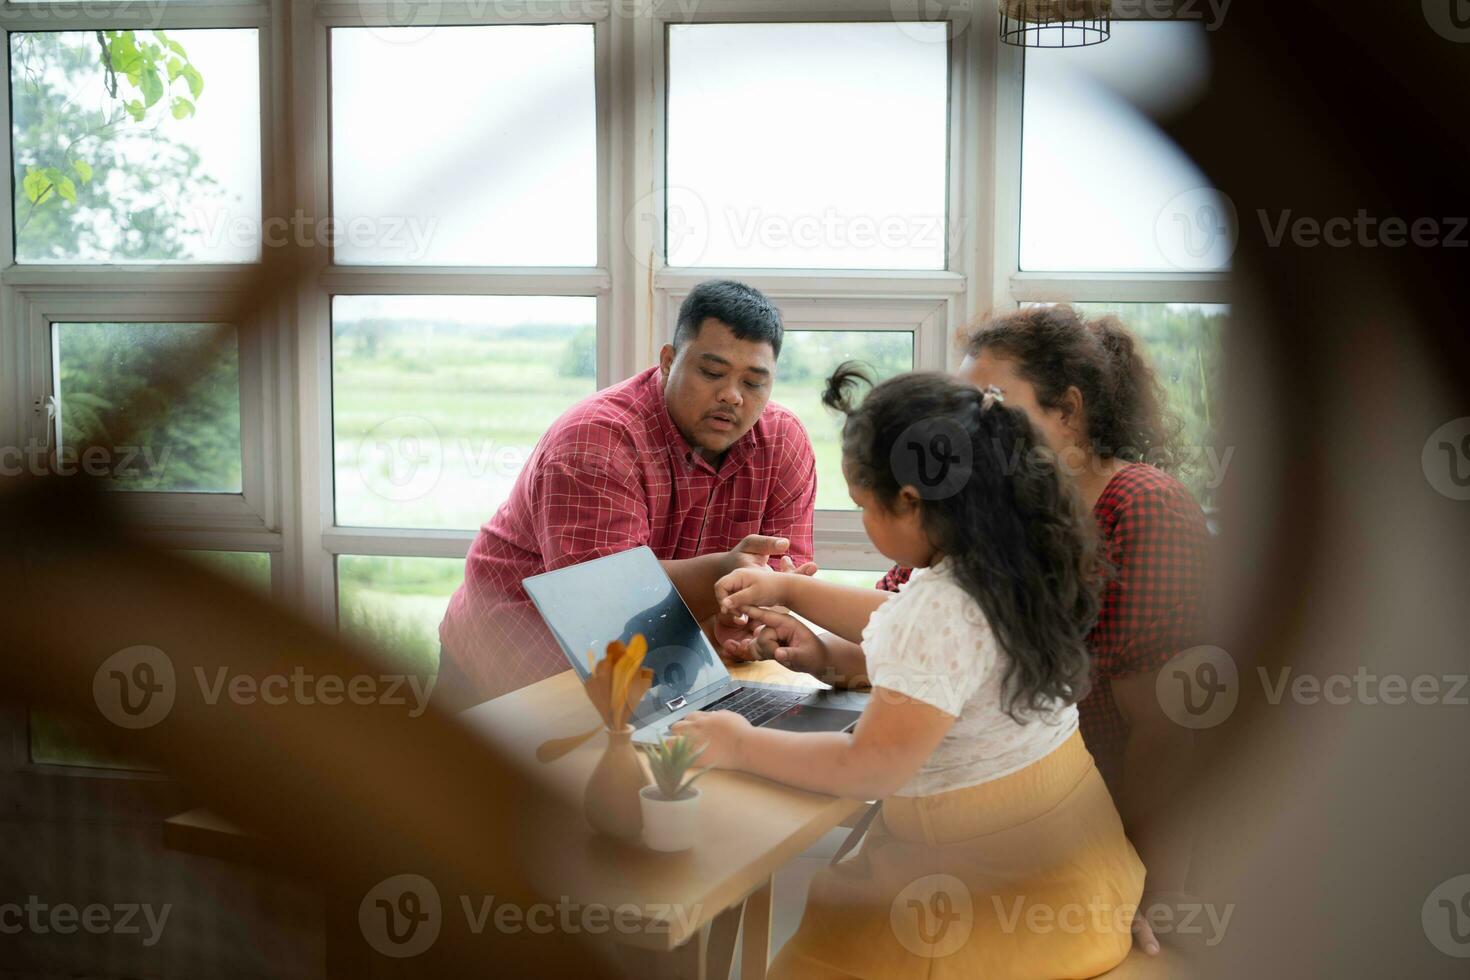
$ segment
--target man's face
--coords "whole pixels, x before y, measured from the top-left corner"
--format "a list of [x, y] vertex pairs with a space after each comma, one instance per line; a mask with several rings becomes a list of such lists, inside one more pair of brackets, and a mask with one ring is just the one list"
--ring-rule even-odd
[[665, 399], [672, 421], [689, 444], [712, 462], [753, 427], [769, 399], [777, 362], [769, 342], [739, 340], [724, 322], [710, 317], [701, 323], [698, 334], [676, 353], [672, 345], [665, 345], [660, 355]]

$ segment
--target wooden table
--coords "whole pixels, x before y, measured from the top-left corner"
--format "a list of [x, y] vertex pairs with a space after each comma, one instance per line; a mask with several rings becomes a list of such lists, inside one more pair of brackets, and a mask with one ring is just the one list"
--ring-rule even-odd
[[[575, 812], [544, 834], [555, 846], [542, 851], [533, 867], [544, 874], [549, 895], [560, 882], [576, 881], [574, 901], [607, 908], [671, 906], [682, 911], [665, 929], [626, 931], [617, 936], [623, 957], [637, 974], [726, 979], [733, 959], [736, 934], [743, 921], [741, 980], [764, 979], [770, 952], [772, 881], [775, 872], [834, 828], [860, 814], [865, 804], [797, 790], [743, 773], [716, 771], [701, 778], [700, 835], [693, 850], [679, 854], [660, 854], [635, 846], [615, 844], [595, 834]], [[534, 762], [535, 749], [546, 739], [579, 733], [598, 725], [599, 718], [571, 670], [463, 712], [460, 717], [472, 730], [493, 741], [514, 760], [536, 767], [553, 786], [578, 799], [607, 742], [601, 735], [556, 762], [544, 765]], [[736, 678], [816, 688], [818, 682], [769, 661], [733, 667]]]
[[[581, 818], [579, 805], [541, 828], [540, 842], [526, 842], [536, 855], [530, 869], [551, 896], [563, 895], [585, 907], [679, 910], [666, 924], [650, 921], [615, 935], [616, 953], [634, 976], [728, 980], [742, 921], [741, 980], [760, 980], [766, 976], [772, 923], [772, 882], [775, 872], [835, 827], [853, 821], [865, 804], [796, 790], [748, 774], [717, 771], [700, 778], [700, 838], [692, 851], [666, 855], [599, 837]], [[606, 744], [601, 735], [553, 763], [535, 763], [534, 752], [544, 740], [583, 732], [599, 724], [599, 718], [571, 670], [461, 713], [465, 725], [576, 801]], [[166, 819], [163, 840], [171, 848], [249, 864], [267, 864], [267, 850], [252, 836], [202, 808]], [[359, 976], [355, 916], [344, 916], [341, 922], [328, 921], [328, 976]], [[737, 678], [804, 687], [819, 687], [816, 681], [768, 661], [731, 668]], [[575, 889], [558, 890], [571, 880]]]

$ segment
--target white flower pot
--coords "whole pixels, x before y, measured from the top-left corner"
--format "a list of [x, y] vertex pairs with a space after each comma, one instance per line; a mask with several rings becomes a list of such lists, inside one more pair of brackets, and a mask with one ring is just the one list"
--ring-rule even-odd
[[643, 821], [643, 839], [646, 846], [655, 851], [668, 852], [684, 851], [693, 847], [697, 839], [699, 788], [689, 788], [681, 799], [671, 801], [663, 798], [657, 785], [651, 785], [639, 790]]

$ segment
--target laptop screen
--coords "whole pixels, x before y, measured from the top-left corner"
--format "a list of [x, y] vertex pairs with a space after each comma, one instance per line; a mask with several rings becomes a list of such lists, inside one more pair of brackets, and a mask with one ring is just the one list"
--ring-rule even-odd
[[635, 712], [634, 722], [641, 725], [666, 710], [665, 704], [681, 697], [691, 700], [731, 676], [651, 550], [642, 547], [524, 579], [523, 584], [577, 672], [585, 680], [589, 673], [589, 653], [595, 650], [598, 661], [604, 657], [606, 644], [617, 638], [627, 644], [635, 634], [642, 633], [649, 644], [644, 666], [654, 671], [653, 687]]

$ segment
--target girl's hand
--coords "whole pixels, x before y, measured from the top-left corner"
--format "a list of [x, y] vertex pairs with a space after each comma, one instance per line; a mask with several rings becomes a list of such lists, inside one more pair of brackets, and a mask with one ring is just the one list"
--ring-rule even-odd
[[743, 758], [745, 737], [753, 729], [749, 721], [740, 715], [729, 711], [720, 711], [709, 713], [696, 711], [688, 714], [669, 729], [673, 734], [689, 736], [698, 745], [706, 746], [698, 761], [702, 765], [715, 768], [730, 769], [744, 768]]
[[752, 568], [746, 567], [731, 572], [715, 582], [715, 596], [721, 613], [743, 614], [751, 607], [785, 605], [786, 587], [794, 577], [787, 573], [780, 573], [767, 568]]
[[748, 643], [747, 649], [755, 656], [751, 659], [773, 659], [791, 670], [807, 673], [822, 679], [831, 671], [831, 664], [825, 642], [802, 621], [783, 610], [756, 607], [748, 612], [752, 623], [762, 627]]

